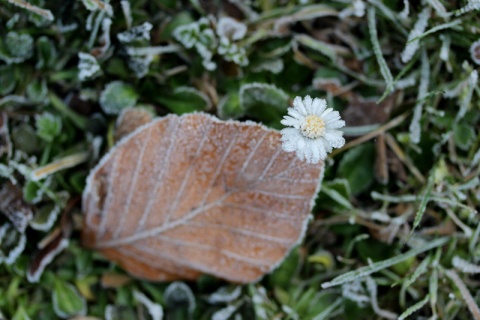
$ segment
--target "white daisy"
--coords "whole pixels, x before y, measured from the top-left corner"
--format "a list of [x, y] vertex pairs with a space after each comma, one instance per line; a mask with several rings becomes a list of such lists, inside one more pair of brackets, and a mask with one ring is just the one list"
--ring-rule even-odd
[[326, 100], [316, 98], [312, 100], [311, 96], [306, 96], [302, 101], [301, 97], [296, 97], [293, 102], [293, 108], [288, 108], [288, 115], [280, 122], [284, 125], [290, 127], [281, 130], [283, 144], [282, 147], [285, 152], [296, 152], [297, 156], [308, 163], [316, 163], [327, 158], [327, 153], [332, 152], [332, 148], [340, 148], [346, 143], [341, 130], [335, 130], [345, 126], [345, 121], [341, 120], [339, 112], [327, 107]]

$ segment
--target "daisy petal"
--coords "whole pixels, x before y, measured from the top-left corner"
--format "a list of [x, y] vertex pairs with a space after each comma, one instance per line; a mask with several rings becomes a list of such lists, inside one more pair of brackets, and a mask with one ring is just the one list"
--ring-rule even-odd
[[322, 114], [325, 110], [327, 105], [326, 106], [326, 101], [325, 99], [321, 99], [315, 98], [312, 105], [313, 107], [313, 114], [318, 115], [316, 116], [321, 116]]
[[301, 97], [296, 97], [293, 102], [294, 108], [304, 116], [308, 115], [304, 105], [302, 100]]
[[308, 95], [303, 99], [303, 103], [308, 114], [312, 114], [313, 113], [312, 103], [313, 102], [312, 98]]
[[297, 130], [300, 126], [300, 124], [299, 120], [296, 119], [288, 116], [284, 116], [284, 119], [282, 120], [281, 121], [282, 124], [286, 126], [290, 126], [296, 128]]
[[341, 120], [337, 120], [326, 123], [326, 126], [327, 130], [333, 129], [337, 129], [341, 128], [345, 126], [345, 121]]
[[325, 135], [325, 139], [328, 141], [331, 146], [335, 148], [339, 148], [343, 146], [345, 144], [345, 140], [343, 137], [343, 132], [336, 130], [328, 130]]
[[290, 116], [296, 119], [303, 119], [304, 117], [304, 115], [303, 115], [297, 110], [293, 108], [288, 108], [288, 110], [287, 111]]

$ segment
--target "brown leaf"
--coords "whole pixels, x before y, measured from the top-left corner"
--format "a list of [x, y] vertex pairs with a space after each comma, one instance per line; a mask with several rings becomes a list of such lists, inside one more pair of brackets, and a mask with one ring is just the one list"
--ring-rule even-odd
[[205, 114], [191, 114], [180, 117], [172, 115], [152, 122], [123, 140], [105, 156], [89, 176], [83, 198], [85, 220], [82, 238], [84, 245], [100, 250], [107, 258], [117, 261], [132, 275], [152, 280], [194, 279], [204, 272], [235, 282], [254, 282], [277, 266], [291, 249], [303, 236], [323, 172], [323, 165], [308, 165], [297, 159], [294, 154], [282, 152], [279, 133], [256, 124], [231, 121], [224, 122]]
[[397, 97], [398, 97], [396, 93], [388, 97], [379, 104], [376, 103], [376, 100], [368, 99], [358, 96], [351, 97], [349, 105], [342, 113], [342, 117], [349, 126], [359, 126], [375, 124], [381, 124], [385, 122], [389, 119], [395, 104]]
[[23, 199], [23, 194], [20, 188], [9, 181], [5, 182], [0, 190], [0, 211], [3, 212], [12, 223], [16, 230], [21, 233], [24, 233], [27, 227], [29, 222], [33, 217], [33, 212], [31, 206], [26, 203]]
[[117, 141], [131, 133], [138, 128], [143, 125], [153, 120], [152, 113], [147, 110], [143, 108], [127, 108], [122, 111], [117, 120], [116, 124], [116, 128], [114, 136], [115, 141]]

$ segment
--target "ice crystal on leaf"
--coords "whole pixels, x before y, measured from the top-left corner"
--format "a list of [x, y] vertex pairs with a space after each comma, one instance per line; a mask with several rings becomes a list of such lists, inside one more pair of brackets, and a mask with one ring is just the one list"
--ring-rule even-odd
[[219, 37], [225, 37], [232, 40], [239, 40], [243, 38], [246, 34], [247, 30], [247, 26], [243, 23], [239, 22], [232, 18], [228, 17], [223, 17], [218, 20], [216, 32]]
[[327, 158], [327, 153], [331, 152], [333, 148], [339, 148], [343, 146], [345, 142], [342, 131], [336, 130], [345, 126], [345, 122], [341, 120], [339, 112], [327, 107], [326, 100], [317, 98], [313, 99], [307, 95], [303, 100], [299, 97], [296, 97], [293, 102], [294, 108], [288, 108], [288, 115], [280, 122], [284, 125], [290, 127], [281, 130], [283, 143], [282, 147], [285, 152], [296, 152], [297, 156], [308, 163], [316, 163]]

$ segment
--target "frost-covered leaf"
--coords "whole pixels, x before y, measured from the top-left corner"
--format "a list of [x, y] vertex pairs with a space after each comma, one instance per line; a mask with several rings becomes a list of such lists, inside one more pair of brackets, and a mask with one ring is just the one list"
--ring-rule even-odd
[[135, 319], [137, 318], [137, 314], [133, 308], [127, 306], [107, 305], [105, 309], [104, 318], [106, 320], [128, 320]]
[[96, 59], [93, 55], [87, 53], [79, 52], [78, 55], [79, 59], [78, 68], [79, 69], [78, 78], [80, 81], [84, 81], [90, 79], [91, 79], [97, 76], [101, 73], [101, 70], [99, 65]]
[[15, 185], [10, 182], [5, 182], [2, 186], [0, 190], [0, 210], [11, 222], [18, 232], [24, 233], [27, 227], [29, 222], [33, 216], [33, 212], [31, 207], [24, 200], [22, 191], [19, 187]]
[[35, 117], [36, 123], [36, 132], [39, 137], [48, 142], [52, 142], [61, 132], [62, 128], [62, 121], [60, 117], [52, 114], [48, 112], [42, 114]]
[[278, 265], [297, 242], [302, 238], [323, 171], [323, 165], [305, 165], [294, 155], [282, 152], [279, 133], [251, 123], [225, 122], [204, 114], [193, 114], [180, 117], [173, 115], [151, 122], [121, 141], [90, 174], [83, 197], [83, 209], [85, 213], [85, 224], [82, 237], [86, 246], [100, 250], [106, 257], [117, 261], [134, 276], [153, 280], [194, 279], [204, 272], [235, 282], [248, 282], [257, 280]]
[[12, 91], [15, 87], [17, 82], [15, 78], [14, 67], [12, 66], [7, 65], [3, 65], [1, 66], [0, 67], [0, 95], [6, 95]]
[[119, 114], [122, 110], [128, 108], [133, 107], [136, 103], [138, 96], [133, 87], [123, 82], [119, 81], [115, 81], [108, 84], [102, 92], [99, 101], [102, 108], [104, 112], [111, 115], [115, 115]]
[[60, 206], [54, 203], [49, 203], [41, 206], [37, 209], [33, 218], [29, 223], [30, 227], [36, 230], [47, 231], [51, 229], [57, 218], [61, 210]]
[[477, 136], [476, 136], [474, 128], [470, 125], [459, 123], [454, 126], [454, 137], [455, 143], [460, 149], [464, 150], [468, 150], [472, 144], [475, 140]]
[[14, 263], [18, 257], [23, 251], [25, 247], [26, 243], [26, 238], [25, 234], [19, 232], [14, 228], [12, 224], [8, 223], [4, 223], [0, 228], [0, 263], [4, 263], [10, 265]]
[[58, 61], [57, 60], [58, 54], [56, 49], [53, 43], [49, 38], [43, 36], [38, 38], [36, 42], [37, 52], [37, 58], [36, 69], [42, 69], [53, 68]]
[[228, 303], [233, 301], [239, 298], [242, 292], [242, 287], [240, 286], [230, 286], [228, 287], [222, 287], [220, 288], [216, 291], [208, 296], [207, 300], [208, 302], [213, 304], [218, 303]]
[[221, 17], [217, 23], [216, 32], [218, 36], [227, 38], [231, 40], [239, 40], [245, 37], [247, 30], [247, 26], [243, 23], [236, 20], [230, 17]]
[[56, 315], [62, 318], [67, 318], [78, 315], [85, 315], [86, 311], [86, 303], [84, 299], [78, 292], [76, 288], [72, 285], [59, 279], [55, 279], [52, 297], [53, 307]]
[[186, 113], [190, 113], [196, 111], [201, 111], [206, 110], [210, 107], [211, 103], [208, 97], [203, 93], [196, 89], [192, 87], [177, 87], [171, 95], [167, 95], [158, 97], [157, 100], [162, 103], [166, 105], [170, 110], [179, 115]]
[[240, 89], [240, 105], [246, 114], [269, 124], [278, 123], [287, 112], [289, 96], [282, 90], [273, 85], [262, 83], [250, 83], [243, 85]]
[[128, 60], [127, 62], [129, 67], [135, 74], [136, 78], [141, 78], [148, 74], [151, 62], [153, 61], [154, 56], [152, 55], [144, 55], [142, 56], [129, 56]]
[[164, 296], [164, 301], [167, 309], [174, 310], [180, 308], [185, 308], [190, 316], [192, 315], [196, 307], [195, 297], [189, 286], [182, 282], [173, 282], [165, 289]]
[[44, 104], [45, 103], [47, 99], [48, 89], [45, 81], [41, 80], [43, 81], [34, 81], [29, 84], [26, 91], [28, 99], [33, 102], [40, 104]]
[[99, 10], [104, 11], [110, 15], [111, 17], [113, 14], [113, 10], [110, 4], [107, 3], [108, 1], [105, 2], [100, 0], [82, 0], [83, 3], [87, 9], [91, 11], [95, 11]]
[[147, 22], [146, 22], [141, 25], [137, 26], [136, 26], [126, 31], [117, 34], [117, 37], [120, 42], [125, 43], [130, 43], [140, 41], [150, 41], [150, 31], [151, 31], [153, 27], [151, 23]]
[[231, 319], [231, 316], [237, 311], [240, 306], [238, 303], [234, 305], [229, 305], [217, 311], [213, 314], [212, 315], [211, 319], [214, 320], [226, 320]]
[[240, 103], [239, 95], [236, 93], [231, 93], [222, 98], [219, 102], [217, 106], [217, 112], [219, 118], [224, 120], [229, 119], [238, 119], [244, 115], [244, 110], [241, 108]]
[[19, 63], [24, 61], [33, 56], [33, 49], [34, 41], [32, 37], [28, 34], [21, 34], [10, 30], [7, 34], [2, 43], [0, 43], [0, 59], [6, 62], [8, 64]]
[[134, 291], [133, 294], [136, 300], [146, 307], [149, 313], [153, 320], [162, 320], [164, 315], [162, 306], [159, 304], [153, 302], [147, 297], [142, 293], [138, 291]]

